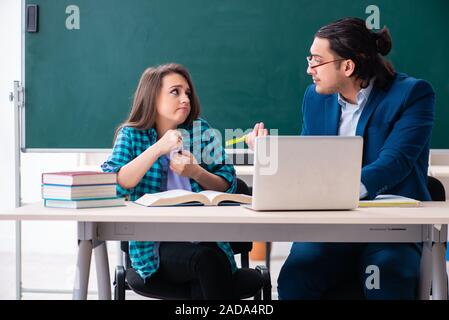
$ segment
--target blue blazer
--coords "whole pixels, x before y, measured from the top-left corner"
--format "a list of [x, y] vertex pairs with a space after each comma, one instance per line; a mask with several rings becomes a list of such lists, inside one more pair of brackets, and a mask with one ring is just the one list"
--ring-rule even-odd
[[[396, 194], [425, 201], [431, 199], [427, 187], [427, 177], [431, 134], [434, 123], [434, 112], [435, 94], [431, 86], [428, 82], [410, 77], [405, 74], [397, 73], [393, 82], [386, 90], [379, 89], [374, 86], [360, 117], [356, 130], [356, 135], [363, 137], [364, 141], [361, 179], [368, 192], [368, 199], [372, 199], [381, 194]], [[302, 135], [338, 135], [341, 108], [337, 100], [337, 94], [325, 95], [318, 94], [315, 90], [315, 85], [311, 85], [306, 90], [302, 106], [303, 120]]]

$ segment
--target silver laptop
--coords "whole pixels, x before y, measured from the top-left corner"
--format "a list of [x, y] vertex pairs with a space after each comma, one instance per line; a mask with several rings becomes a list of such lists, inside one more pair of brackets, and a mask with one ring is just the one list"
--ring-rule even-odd
[[320, 136], [268, 136], [256, 138], [254, 156], [253, 195], [250, 209], [257, 210], [344, 210], [354, 209], [358, 206], [362, 160], [363, 137]]

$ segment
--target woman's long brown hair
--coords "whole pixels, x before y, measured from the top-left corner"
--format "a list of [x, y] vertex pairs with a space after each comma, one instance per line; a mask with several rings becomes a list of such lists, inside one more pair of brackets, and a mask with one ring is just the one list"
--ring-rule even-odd
[[191, 110], [183, 125], [192, 125], [193, 121], [198, 118], [200, 111], [200, 104], [189, 73], [187, 69], [180, 64], [170, 63], [154, 67], [147, 68], [142, 75], [135, 93], [131, 110], [127, 120], [116, 129], [114, 138], [114, 142], [120, 129], [124, 127], [132, 127], [141, 130], [147, 130], [155, 126], [156, 114], [156, 102], [161, 90], [163, 78], [167, 75], [175, 73], [183, 76], [186, 80], [190, 88], [190, 102]]

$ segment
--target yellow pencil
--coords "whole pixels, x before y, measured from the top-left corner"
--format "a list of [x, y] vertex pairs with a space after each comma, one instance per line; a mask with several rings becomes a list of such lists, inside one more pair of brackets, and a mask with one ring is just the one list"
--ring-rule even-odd
[[240, 142], [241, 142], [245, 141], [246, 135], [243, 136], [239, 138], [237, 138], [231, 139], [225, 142], [225, 146], [228, 146], [236, 144]]

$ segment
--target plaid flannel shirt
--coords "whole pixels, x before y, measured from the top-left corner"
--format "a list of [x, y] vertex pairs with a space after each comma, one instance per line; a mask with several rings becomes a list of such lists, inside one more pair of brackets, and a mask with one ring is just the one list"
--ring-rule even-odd
[[[233, 165], [229, 163], [221, 143], [209, 126], [207, 122], [202, 119], [196, 119], [192, 126], [179, 126], [178, 129], [183, 129], [183, 149], [188, 150], [193, 154], [201, 166], [208, 171], [223, 178], [231, 185], [226, 192], [233, 193], [236, 189], [236, 177]], [[118, 133], [111, 156], [100, 166], [104, 172], [117, 172], [125, 165], [138, 156], [157, 141], [157, 133], [155, 129], [141, 130], [130, 127], [123, 127]], [[150, 277], [159, 268], [159, 242], [143, 241], [129, 241], [129, 253], [131, 261], [133, 267], [144, 280]], [[160, 157], [148, 171], [137, 185], [131, 189], [125, 189], [117, 184], [117, 196], [128, 196], [132, 202], [147, 193], [161, 192], [161, 184], [168, 174], [163, 169]], [[234, 254], [228, 242], [217, 242], [218, 246], [225, 252], [231, 264], [232, 272], [237, 270]], [[191, 187], [193, 192], [199, 192], [204, 189], [194, 180], [190, 179]]]

